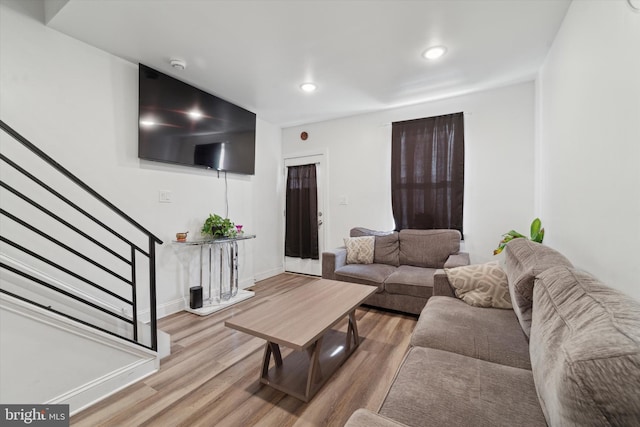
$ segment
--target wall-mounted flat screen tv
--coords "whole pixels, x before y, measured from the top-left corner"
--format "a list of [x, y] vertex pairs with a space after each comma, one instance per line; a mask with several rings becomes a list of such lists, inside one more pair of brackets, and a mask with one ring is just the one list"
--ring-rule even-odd
[[255, 146], [256, 114], [144, 65], [139, 64], [139, 135], [138, 154], [141, 159], [199, 167], [241, 174], [253, 175], [255, 171]]

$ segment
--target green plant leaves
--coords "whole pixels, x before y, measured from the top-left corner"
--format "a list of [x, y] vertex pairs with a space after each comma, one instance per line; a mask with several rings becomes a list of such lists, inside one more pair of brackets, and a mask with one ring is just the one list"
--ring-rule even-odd
[[540, 232], [541, 226], [541, 222], [539, 218], [535, 218], [532, 222], [530, 228], [530, 232], [531, 240], [533, 241], [537, 241]]
[[[530, 228], [530, 240], [538, 243], [542, 243], [544, 236], [544, 228], [541, 228], [541, 221], [539, 218], [535, 218], [532, 222]], [[526, 236], [514, 230], [510, 230], [510, 231], [502, 235], [502, 238], [497, 248], [493, 252], [494, 255], [501, 253], [508, 242], [516, 238], [527, 238]]]
[[510, 230], [506, 235], [511, 236], [511, 239], [508, 240], [510, 240], [514, 238], [523, 238], [527, 237], [519, 233], [514, 230]]
[[544, 234], [544, 228], [541, 228], [537, 235], [531, 237], [531, 240], [538, 243], [542, 243], [543, 242]]
[[201, 233], [204, 235], [210, 235], [214, 237], [230, 237], [234, 236], [236, 232], [234, 223], [228, 218], [223, 218], [219, 215], [215, 214], [210, 214], [208, 218], [205, 221], [201, 229]]

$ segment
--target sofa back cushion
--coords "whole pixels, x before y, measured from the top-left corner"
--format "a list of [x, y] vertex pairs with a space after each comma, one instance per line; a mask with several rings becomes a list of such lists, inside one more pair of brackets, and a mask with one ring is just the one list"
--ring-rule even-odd
[[534, 280], [536, 275], [550, 268], [557, 266], [565, 266], [572, 267], [570, 261], [560, 253], [549, 247], [523, 238], [518, 238], [509, 242], [505, 248], [505, 269], [509, 284], [509, 290], [513, 308], [526, 336], [530, 336]]
[[429, 230], [422, 230], [406, 229], [400, 231], [399, 235], [400, 249], [399, 261], [401, 265], [410, 265], [419, 267], [438, 268], [443, 268], [448, 257], [459, 252], [461, 236], [460, 232], [456, 230], [441, 229]]
[[387, 232], [371, 230], [363, 227], [358, 227], [350, 229], [350, 237], [375, 236], [374, 251], [374, 263], [379, 264], [385, 264], [395, 266], [399, 266], [399, 249], [398, 232], [392, 231]]
[[568, 267], [559, 266], [548, 270], [538, 275], [533, 293], [534, 308], [530, 340], [532, 371], [537, 392], [548, 425], [608, 426], [613, 425], [626, 426], [637, 425], [640, 421], [640, 303], [617, 291], [607, 287], [591, 276]]

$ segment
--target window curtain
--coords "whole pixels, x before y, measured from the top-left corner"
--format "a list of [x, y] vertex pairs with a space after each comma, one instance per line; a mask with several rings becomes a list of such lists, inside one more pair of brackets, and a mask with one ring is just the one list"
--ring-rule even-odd
[[447, 115], [392, 123], [392, 161], [391, 174], [393, 214], [397, 230], [404, 229], [457, 229], [462, 233], [464, 186], [464, 129], [463, 112]]
[[319, 259], [318, 238], [317, 193], [316, 164], [288, 167], [286, 191], [286, 219], [285, 242], [285, 256], [296, 257], [306, 259]]

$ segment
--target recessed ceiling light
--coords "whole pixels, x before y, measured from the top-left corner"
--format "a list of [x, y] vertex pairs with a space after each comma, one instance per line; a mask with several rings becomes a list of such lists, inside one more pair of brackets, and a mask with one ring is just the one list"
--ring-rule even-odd
[[427, 59], [432, 60], [437, 59], [441, 57], [447, 52], [447, 48], [443, 46], [436, 46], [428, 48], [423, 54], [423, 57]]
[[300, 87], [303, 91], [308, 92], [313, 92], [317, 89], [317, 85], [313, 83], [309, 82], [305, 83], [303, 83]]

